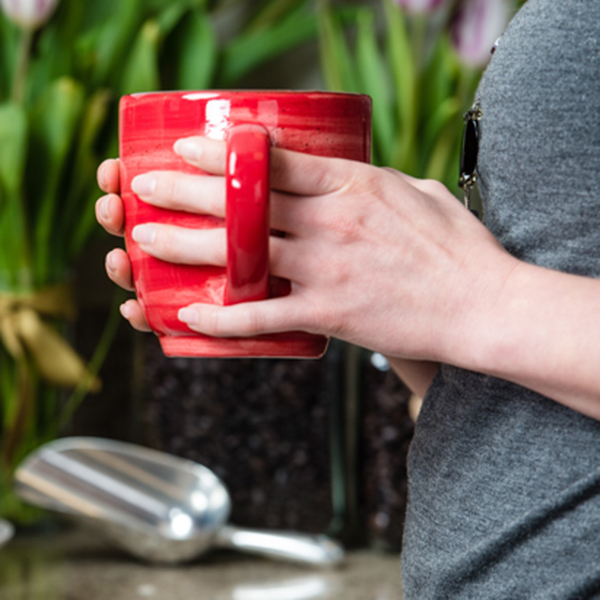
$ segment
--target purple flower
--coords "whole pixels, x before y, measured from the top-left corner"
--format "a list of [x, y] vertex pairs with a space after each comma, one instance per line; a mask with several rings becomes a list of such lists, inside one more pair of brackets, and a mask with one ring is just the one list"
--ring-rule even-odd
[[452, 37], [456, 50], [464, 63], [478, 67], [485, 65], [490, 60], [492, 47], [505, 28], [512, 14], [512, 7], [509, 0], [464, 0], [459, 6], [452, 24]]
[[449, 3], [450, 0], [396, 0], [396, 3], [408, 12], [416, 14], [426, 14], [434, 12], [443, 6]]
[[44, 23], [51, 15], [57, 5], [59, 0], [0, 0], [1, 6], [4, 12], [8, 18], [23, 28], [32, 30], [36, 29]]

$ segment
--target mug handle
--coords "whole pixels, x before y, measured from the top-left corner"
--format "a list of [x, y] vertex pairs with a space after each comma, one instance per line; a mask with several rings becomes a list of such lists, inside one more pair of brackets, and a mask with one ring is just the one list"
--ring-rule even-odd
[[239, 124], [229, 129], [226, 141], [226, 218], [227, 244], [227, 275], [224, 301], [226, 305], [265, 299], [269, 297], [269, 205], [270, 139], [267, 130], [259, 124]]

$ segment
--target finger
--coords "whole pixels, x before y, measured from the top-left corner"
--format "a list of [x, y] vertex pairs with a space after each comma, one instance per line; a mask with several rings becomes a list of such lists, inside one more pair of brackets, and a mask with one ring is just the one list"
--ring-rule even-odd
[[322, 199], [318, 197], [308, 196], [300, 196], [276, 192], [271, 192], [269, 210], [270, 229], [290, 235], [297, 236], [302, 236], [311, 235], [317, 230], [319, 221], [319, 216], [323, 216], [323, 210]]
[[148, 223], [135, 226], [131, 235], [143, 251], [155, 257], [169, 262], [181, 264], [198, 264], [220, 266], [226, 266], [226, 233], [224, 228], [203, 229], [199, 230], [155, 223]]
[[[178, 264], [207, 265], [225, 267], [227, 263], [226, 232], [224, 228], [205, 230], [193, 230], [155, 224], [144, 224], [135, 227], [131, 235], [143, 251], [159, 259]], [[297, 250], [297, 240], [293, 238], [284, 238], [271, 236], [270, 240], [269, 253], [269, 272], [272, 276], [284, 278], [303, 283], [305, 279], [305, 262]], [[106, 270], [111, 280], [124, 289], [133, 290], [131, 267], [127, 254], [118, 248], [107, 255]], [[139, 239], [149, 239], [140, 243]]]
[[129, 300], [121, 305], [120, 310], [122, 316], [129, 321], [130, 324], [137, 330], [145, 332], [152, 331], [147, 322], [140, 304], [135, 300]]
[[134, 287], [132, 277], [131, 264], [128, 256], [124, 250], [120, 249], [115, 249], [107, 254], [105, 261], [105, 267], [109, 278], [120, 287], [129, 291], [133, 291]]
[[178, 318], [192, 330], [207, 335], [217, 337], [249, 337], [262, 334], [275, 333], [294, 330], [310, 331], [305, 320], [303, 305], [291, 294], [290, 296], [254, 302], [243, 303], [230, 306], [220, 306], [209, 304], [193, 304], [179, 310]]
[[211, 177], [200, 175], [193, 175], [172, 171], [155, 171], [136, 176], [132, 181], [132, 190], [144, 201], [159, 207], [224, 217], [225, 213], [225, 186], [224, 179], [220, 177]]
[[119, 159], [108, 159], [101, 163], [97, 171], [97, 179], [99, 187], [106, 193], [119, 193], [120, 189], [119, 170]]
[[[277, 190], [300, 195], [320, 195], [333, 192], [342, 187], [352, 174], [363, 167], [363, 163], [335, 158], [316, 156], [273, 147], [271, 153], [271, 187]], [[208, 173], [223, 175], [225, 171], [226, 153], [225, 142], [197, 136], [178, 140], [174, 146], [174, 151], [191, 164]]]
[[[225, 218], [226, 208], [224, 177], [182, 174], [178, 172], [150, 172], [137, 176], [132, 182], [132, 189], [143, 201], [156, 206]], [[312, 199], [302, 198], [302, 205], [296, 195], [272, 192], [270, 206], [270, 225], [273, 229], [288, 233], [298, 234], [305, 227], [306, 208]], [[115, 225], [104, 216], [98, 220], [114, 234]], [[98, 202], [103, 211], [114, 210], [113, 206], [108, 207]]]
[[[183, 174], [179, 172], [163, 171], [144, 173], [134, 178], [132, 182], [132, 189], [142, 200], [156, 206], [202, 214], [209, 214], [224, 219], [226, 210], [224, 177]], [[298, 197], [273, 191], [271, 195], [270, 218], [271, 227], [280, 231], [291, 232], [299, 225], [302, 214], [302, 210], [298, 203]]]
[[191, 165], [195, 166], [208, 173], [219, 175], [224, 175], [225, 171], [226, 153], [226, 147], [225, 142], [204, 137], [194, 136], [193, 137], [183, 138], [176, 141], [173, 148], [175, 152]]
[[95, 205], [95, 212], [97, 221], [102, 225], [107, 232], [117, 236], [123, 236], [124, 230], [124, 209], [122, 199], [117, 195], [112, 193], [104, 196], [98, 199]]
[[318, 196], [333, 193], [344, 187], [348, 180], [364, 167], [364, 163], [337, 158], [316, 156], [274, 147], [271, 152], [271, 188], [281, 191], [304, 196]]

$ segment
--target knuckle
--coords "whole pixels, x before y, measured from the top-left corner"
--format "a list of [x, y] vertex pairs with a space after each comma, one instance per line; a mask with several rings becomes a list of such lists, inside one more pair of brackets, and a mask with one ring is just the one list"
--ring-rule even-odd
[[339, 309], [327, 304], [314, 302], [311, 307], [310, 316], [311, 314], [309, 327], [316, 332], [339, 337], [341, 330]]
[[174, 232], [172, 228], [168, 226], [157, 226], [156, 231], [156, 238], [153, 246], [157, 254], [163, 259], [172, 261], [177, 258], [177, 245], [178, 236], [174, 235]]
[[201, 168], [207, 167], [209, 172], [220, 172], [224, 167], [226, 162], [227, 152], [227, 144], [223, 141], [209, 136], [200, 136], [191, 138], [195, 141], [198, 146], [199, 150], [195, 164]]
[[227, 151], [225, 144], [221, 143], [215, 147], [214, 158], [216, 168], [224, 169], [226, 161]]
[[263, 328], [263, 320], [261, 315], [258, 311], [250, 309], [246, 309], [245, 314], [245, 318], [242, 327], [242, 334], [248, 336], [254, 335], [260, 333]]
[[210, 193], [207, 203], [207, 210], [209, 214], [219, 217], [224, 217], [224, 190], [222, 195], [217, 191]]
[[195, 249], [194, 254], [190, 253], [190, 260], [196, 264], [205, 264], [217, 266], [225, 266], [227, 262], [227, 246], [225, 230], [221, 228], [212, 230], [206, 236], [203, 231], [189, 230], [190, 242], [188, 245]]
[[209, 316], [207, 326], [207, 332], [219, 337], [224, 335], [223, 320], [221, 316], [221, 311], [215, 308], [209, 312]]
[[429, 194], [435, 196], [439, 195], [445, 192], [446, 188], [444, 184], [437, 180], [433, 179], [426, 179], [422, 181], [422, 186], [424, 191]]
[[319, 162], [315, 164], [312, 175], [313, 180], [316, 188], [325, 192], [326, 192], [334, 188], [334, 183], [330, 172], [328, 167]]
[[180, 185], [179, 178], [173, 173], [169, 173], [164, 175], [164, 182], [165, 186], [164, 191], [164, 196], [165, 200], [173, 201], [177, 201], [180, 196], [181, 187]]
[[225, 229], [221, 228], [216, 231], [215, 238], [215, 242], [211, 246], [214, 252], [215, 264], [218, 265], [226, 265], [227, 261], [227, 238]]
[[346, 245], [357, 241], [361, 236], [364, 225], [365, 217], [360, 210], [353, 210], [348, 206], [336, 208], [332, 207], [331, 210], [321, 212], [317, 217], [319, 227], [329, 234], [333, 241], [339, 244]]
[[382, 166], [384, 167], [380, 167], [380, 171], [381, 171], [394, 176], [397, 176], [398, 172], [397, 170], [391, 167], [387, 166]]
[[344, 244], [350, 244], [360, 239], [362, 227], [362, 219], [357, 220], [345, 217], [338, 219], [335, 232], [338, 242]]
[[174, 204], [180, 196], [181, 190], [179, 179], [175, 173], [171, 172], [160, 172], [156, 174], [157, 187], [154, 196], [155, 203], [161, 206], [166, 206]]
[[347, 172], [347, 175], [339, 187], [339, 192], [346, 194], [360, 194], [371, 189], [373, 185], [378, 183], [378, 179], [373, 176], [373, 166], [357, 161], [352, 163], [352, 169]]

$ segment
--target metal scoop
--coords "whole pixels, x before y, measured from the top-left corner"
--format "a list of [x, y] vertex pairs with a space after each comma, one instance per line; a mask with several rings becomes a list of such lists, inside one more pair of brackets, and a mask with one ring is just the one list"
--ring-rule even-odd
[[191, 560], [214, 547], [232, 548], [276, 559], [288, 560], [313, 566], [325, 567], [337, 565], [343, 560], [344, 551], [336, 542], [323, 535], [314, 536], [294, 533], [248, 530], [226, 525], [231, 509], [230, 497], [223, 483], [211, 470], [194, 462], [136, 445], [101, 438], [71, 437], [50, 442], [29, 455], [18, 468], [15, 475], [15, 490], [23, 500], [44, 508], [62, 513], [92, 526], [119, 546], [139, 558], [153, 562], [174, 563]]

